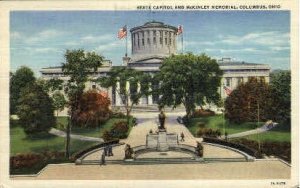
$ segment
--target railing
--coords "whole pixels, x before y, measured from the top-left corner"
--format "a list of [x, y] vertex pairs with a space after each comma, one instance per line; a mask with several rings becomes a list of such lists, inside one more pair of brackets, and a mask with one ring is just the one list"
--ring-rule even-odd
[[203, 142], [211, 143], [216, 144], [217, 144], [229, 147], [229, 148], [233, 148], [241, 151], [251, 156], [253, 156], [257, 158], [261, 158], [261, 154], [258, 151], [241, 144], [234, 143], [219, 139], [207, 137], [203, 137]]
[[76, 160], [77, 159], [81, 158], [82, 157], [86, 154], [96, 149], [101, 148], [106, 146], [115, 144], [119, 144], [119, 138], [118, 140], [114, 140], [106, 142], [91, 146], [92, 147], [87, 148], [76, 153], [72, 155], [72, 159]]

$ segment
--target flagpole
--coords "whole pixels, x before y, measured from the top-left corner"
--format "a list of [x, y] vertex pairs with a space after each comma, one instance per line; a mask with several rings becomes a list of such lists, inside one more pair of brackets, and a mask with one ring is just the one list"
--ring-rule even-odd
[[127, 24], [126, 26], [126, 50], [125, 57], [127, 57], [128, 50], [128, 46], [127, 48], [128, 45], [128, 43], [127, 36], [128, 38], [127, 32], [128, 34]]
[[183, 32], [181, 33], [181, 37], [182, 49], [182, 55], [184, 50], [183, 43]]

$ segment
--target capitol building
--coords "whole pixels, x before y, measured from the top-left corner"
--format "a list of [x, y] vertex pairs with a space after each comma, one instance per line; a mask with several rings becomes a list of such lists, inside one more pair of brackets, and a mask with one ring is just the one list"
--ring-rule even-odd
[[[122, 66], [126, 66], [152, 75], [158, 72], [163, 60], [173, 54], [177, 54], [177, 34], [178, 28], [161, 22], [152, 21], [130, 29], [131, 41], [131, 56], [127, 56], [127, 53], [122, 59]], [[270, 66], [266, 64], [259, 64], [240, 61], [234, 61], [230, 58], [223, 58], [217, 61], [221, 70], [223, 70], [223, 76], [221, 80], [221, 87], [219, 91], [223, 99], [227, 96], [223, 88], [224, 86], [232, 90], [236, 88], [240, 83], [245, 82], [251, 77], [255, 77], [269, 82]], [[85, 84], [87, 89], [99, 89], [107, 91], [113, 106], [123, 106], [120, 97], [116, 92], [116, 88], [105, 89], [100, 87], [97, 83], [89, 82]], [[66, 81], [69, 78], [63, 74], [61, 67], [49, 67], [41, 69], [42, 78], [45, 79], [58, 78]], [[105, 76], [113, 66], [112, 62], [108, 60], [104, 60], [102, 67], [98, 68], [97, 72], [90, 76], [94, 78]], [[142, 106], [156, 105], [158, 98], [154, 96], [145, 96], [140, 101], [139, 105]]]

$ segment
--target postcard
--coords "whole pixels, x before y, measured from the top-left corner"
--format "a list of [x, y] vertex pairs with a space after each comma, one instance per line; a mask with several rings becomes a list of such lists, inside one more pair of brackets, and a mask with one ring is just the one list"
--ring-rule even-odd
[[21, 187], [221, 187], [299, 187], [299, 102], [298, 49], [299, 31], [298, 2], [294, 1], [174, 1], [102, 1], [1, 1], [1, 45], [0, 49], [1, 61], [0, 79], [1, 105], [0, 188]]

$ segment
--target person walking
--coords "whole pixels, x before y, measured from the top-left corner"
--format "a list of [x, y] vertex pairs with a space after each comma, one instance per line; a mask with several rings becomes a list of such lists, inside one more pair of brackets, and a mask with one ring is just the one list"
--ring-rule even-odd
[[185, 137], [183, 131], [181, 134], [181, 142], [184, 142], [185, 141], [184, 138]]
[[105, 160], [105, 152], [102, 152], [100, 164], [100, 166], [105, 165], [106, 165]]
[[105, 146], [104, 148], [104, 152], [105, 156], [108, 156], [108, 146]]
[[113, 156], [112, 148], [111, 144], [108, 149], [108, 156]]

